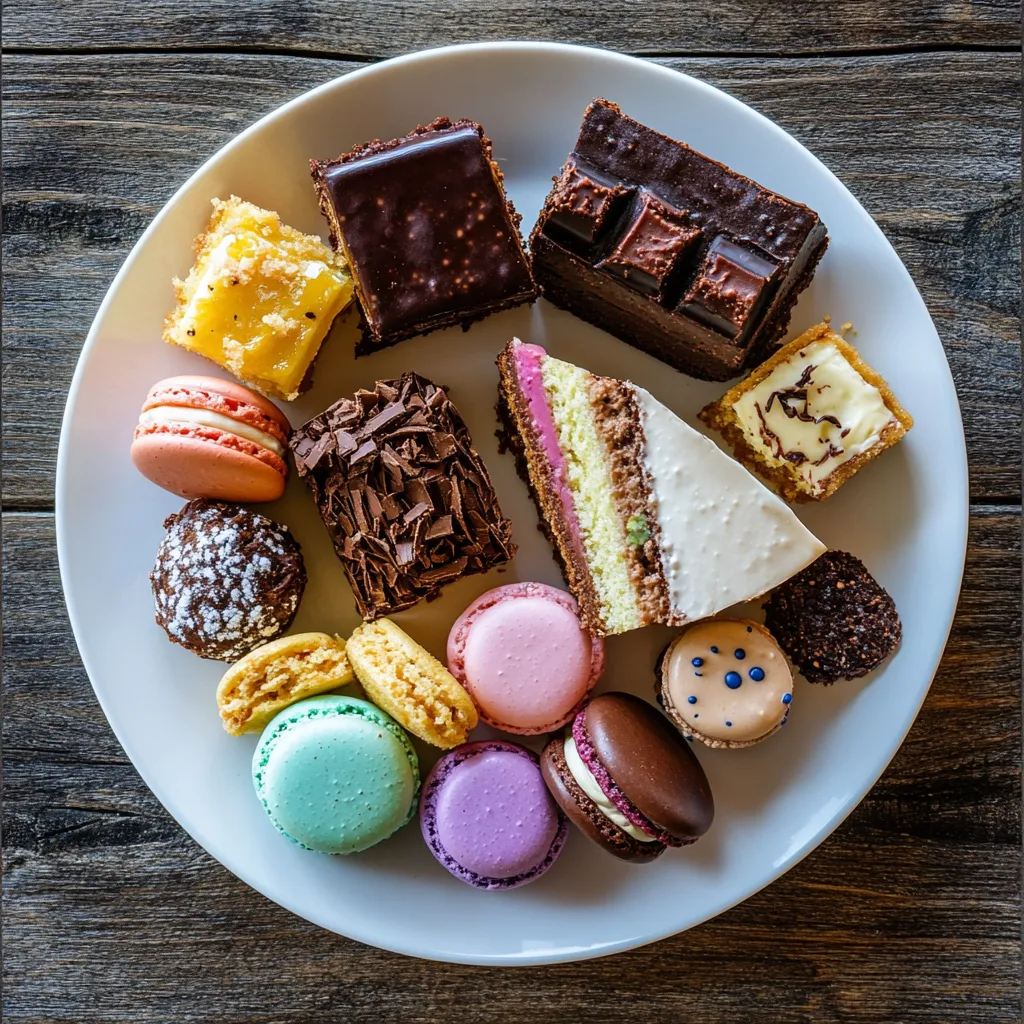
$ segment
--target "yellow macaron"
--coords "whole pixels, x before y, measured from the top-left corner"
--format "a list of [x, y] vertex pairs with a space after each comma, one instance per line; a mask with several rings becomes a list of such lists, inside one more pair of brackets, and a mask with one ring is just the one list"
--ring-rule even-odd
[[352, 666], [369, 699], [389, 714], [408, 731], [428, 743], [443, 749], [449, 749], [465, 742], [469, 733], [477, 725], [477, 712], [467, 692], [441, 663], [389, 619], [381, 618], [357, 628], [348, 641], [346, 651]]
[[233, 665], [223, 676], [217, 690], [217, 703], [225, 730], [232, 735], [261, 731], [277, 713], [299, 700], [340, 688], [355, 681], [346, 650], [346, 642], [339, 637], [317, 632], [289, 635], [258, 647]]

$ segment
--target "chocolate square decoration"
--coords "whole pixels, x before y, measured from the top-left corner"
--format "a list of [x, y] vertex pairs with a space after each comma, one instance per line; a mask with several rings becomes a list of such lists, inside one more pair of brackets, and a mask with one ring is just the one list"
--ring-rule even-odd
[[685, 223], [683, 212], [671, 208], [646, 190], [641, 190], [639, 197], [639, 210], [612, 252], [596, 266], [622, 278], [636, 290], [656, 297], [664, 292], [666, 282], [686, 252], [697, 245], [701, 237], [701, 230]]
[[779, 270], [778, 264], [755, 251], [751, 246], [739, 244], [722, 235], [713, 241], [689, 290], [680, 303], [680, 309], [730, 338], [740, 337], [756, 313], [771, 297]]
[[405, 609], [434, 596], [449, 582], [504, 564], [515, 554], [510, 521], [503, 517], [489, 477], [462, 418], [443, 388], [411, 372], [398, 379], [377, 382], [373, 391], [362, 390], [338, 402], [294, 431], [289, 442], [300, 477], [308, 484], [348, 578], [361, 616], [368, 620]]
[[414, 336], [457, 324], [465, 326], [492, 313], [535, 299], [536, 289], [518, 230], [520, 218], [505, 197], [500, 170], [491, 158], [491, 144], [475, 121], [439, 119], [391, 142], [374, 141], [330, 161], [311, 161], [311, 169], [321, 208], [331, 227], [331, 243], [348, 259], [363, 317], [363, 334], [357, 356]]
[[591, 247], [605, 235], [634, 191], [619, 183], [599, 181], [592, 173], [584, 171], [571, 159], [565, 166], [553, 189], [549, 225], [550, 229], [573, 249]]

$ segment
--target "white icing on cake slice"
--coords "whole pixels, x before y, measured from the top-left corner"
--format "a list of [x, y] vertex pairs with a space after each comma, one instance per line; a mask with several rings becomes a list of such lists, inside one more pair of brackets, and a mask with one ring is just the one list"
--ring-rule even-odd
[[660, 526], [662, 561], [675, 623], [708, 617], [736, 603], [755, 598], [790, 578], [827, 550], [799, 520], [788, 506], [739, 464], [641, 388], [634, 386], [645, 436], [644, 462], [653, 485], [657, 521]]

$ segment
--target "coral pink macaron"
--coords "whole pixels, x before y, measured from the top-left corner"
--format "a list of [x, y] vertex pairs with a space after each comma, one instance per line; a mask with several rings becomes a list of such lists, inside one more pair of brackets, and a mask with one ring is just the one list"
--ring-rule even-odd
[[584, 631], [578, 620], [578, 606], [570, 594], [538, 582], [521, 582], [498, 587], [481, 596], [466, 609], [452, 627], [447, 644], [448, 669], [469, 693], [482, 719], [493, 727], [516, 734], [531, 735], [554, 731], [571, 719], [600, 677], [604, 666], [603, 640]]
[[157, 485], [184, 498], [200, 498], [244, 502], [263, 502], [278, 499], [284, 491], [288, 470], [285, 458], [290, 425], [286, 417], [272, 402], [237, 383], [205, 376], [179, 376], [160, 381], [150, 389], [142, 408], [131, 449], [132, 460], [141, 473]]

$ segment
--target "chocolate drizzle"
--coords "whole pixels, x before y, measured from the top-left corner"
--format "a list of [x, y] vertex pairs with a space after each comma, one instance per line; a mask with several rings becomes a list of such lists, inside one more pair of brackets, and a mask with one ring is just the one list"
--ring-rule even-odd
[[361, 615], [368, 620], [412, 606], [424, 598], [433, 598], [442, 586], [462, 576], [482, 572], [506, 562], [514, 553], [510, 521], [503, 517], [485, 467], [458, 412], [443, 388], [411, 372], [396, 380], [377, 382], [373, 391], [359, 390], [353, 398], [344, 398], [294, 432], [290, 444], [299, 474], [310, 486], [337, 553], [344, 566]]
[[[765, 417], [777, 399], [780, 408], [787, 418], [813, 424], [829, 423], [841, 431], [840, 438], [847, 436], [849, 428], [844, 429], [839, 419], [833, 415], [825, 414], [816, 417], [808, 411], [808, 389], [816, 364], [808, 364], [794, 385], [773, 391], [769, 396], [763, 411], [758, 403], [754, 403], [760, 422], [760, 431], [762, 439], [778, 458], [798, 466], [808, 461], [808, 456], [799, 450], [785, 451], [780, 438], [767, 424]], [[831, 441], [827, 441], [825, 452], [812, 465], [821, 467], [828, 459], [844, 455], [844, 449]], [[802, 408], [797, 405], [802, 402]]]
[[[828, 422], [842, 430], [842, 423], [834, 416], [827, 413], [815, 418], [808, 410], [808, 386], [811, 382], [811, 375], [816, 368], [816, 364], [808, 364], [795, 384], [789, 387], [772, 392], [767, 401], [765, 408], [766, 413], [770, 411], [773, 403], [777, 398], [780, 406], [787, 418], [795, 418], [802, 422], [818, 424]], [[789, 403], [803, 402], [803, 408], [799, 409]], [[842, 454], [840, 449], [836, 454]]]

